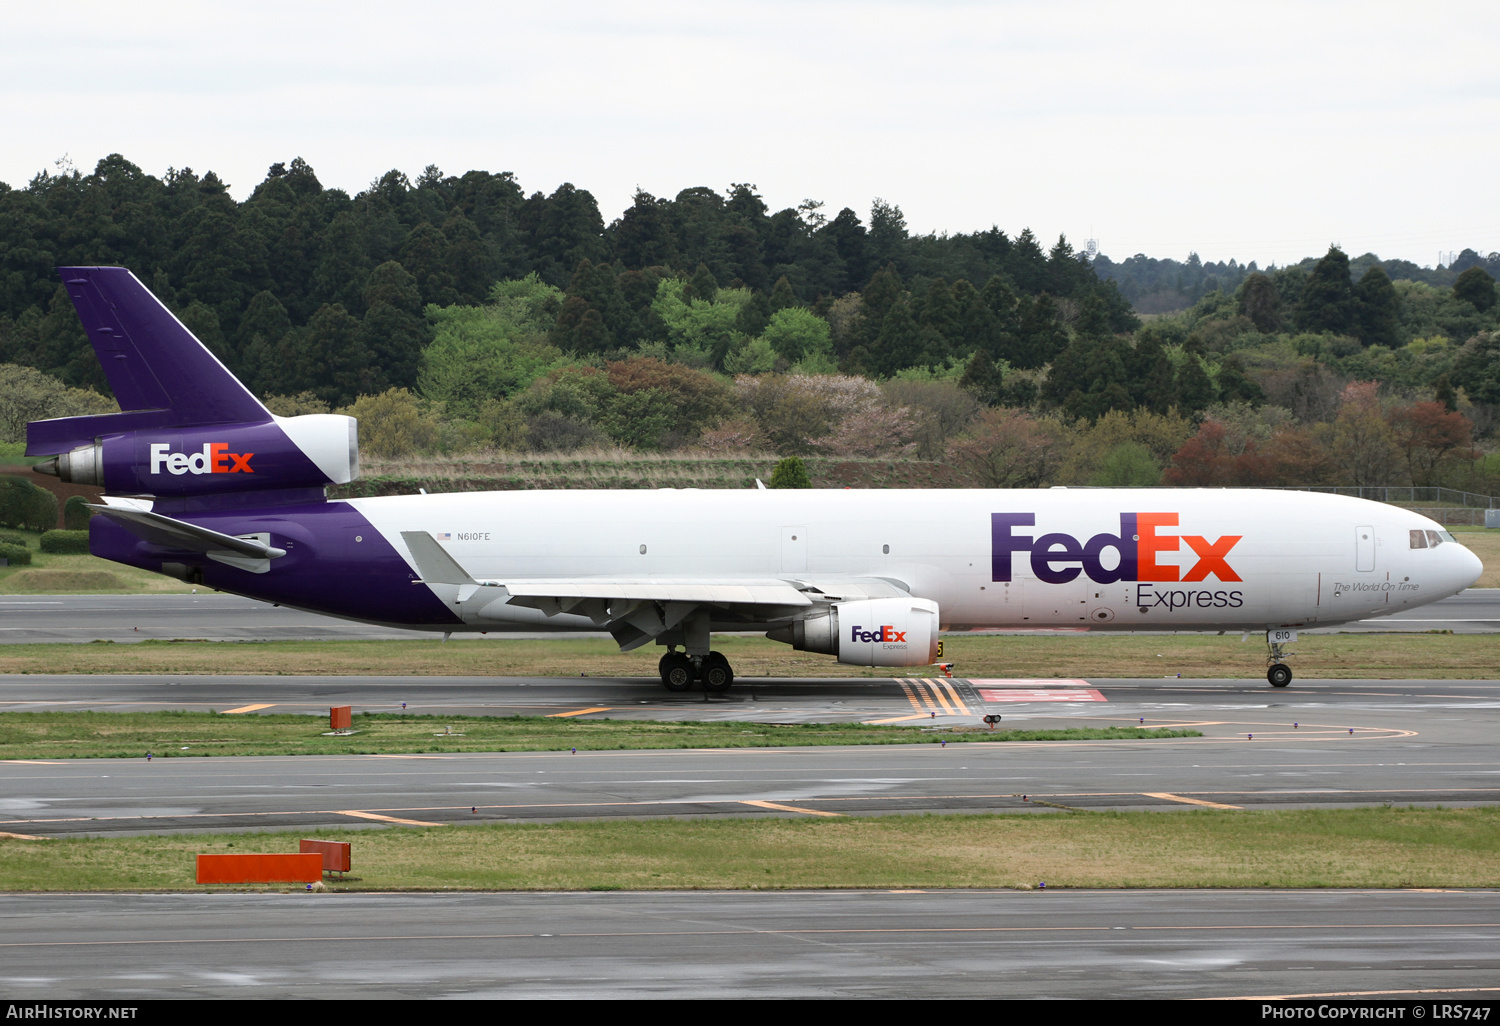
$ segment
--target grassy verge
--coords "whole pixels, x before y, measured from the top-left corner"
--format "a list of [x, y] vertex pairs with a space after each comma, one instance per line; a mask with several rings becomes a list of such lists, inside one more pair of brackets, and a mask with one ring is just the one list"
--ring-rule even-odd
[[189, 592], [192, 587], [178, 580], [85, 554], [52, 554], [39, 551], [40, 533], [6, 528], [3, 533], [22, 536], [33, 554], [30, 566], [0, 567], [0, 594], [128, 594]]
[[7, 891], [194, 890], [194, 854], [295, 851], [299, 835], [353, 842], [352, 879], [329, 886], [346, 890], [526, 890], [861, 888], [1031, 888], [1044, 880], [1048, 888], [1217, 887], [1500, 887], [1500, 809], [1374, 809], [1248, 812], [1209, 811], [856, 817], [803, 819], [648, 820], [239, 835], [186, 835], [34, 841], [0, 839], [0, 876]]
[[857, 724], [772, 725], [748, 722], [686, 722], [528, 717], [442, 717], [373, 713], [354, 717], [355, 735], [326, 737], [327, 721], [307, 715], [236, 715], [188, 712], [115, 713], [103, 712], [0, 712], [0, 759], [22, 759], [139, 757], [148, 750], [159, 757], [369, 754], [559, 750], [782, 747], [787, 746], [931, 743], [942, 741], [1102, 740], [1202, 736], [1200, 731], [1127, 728], [1080, 728], [1044, 731], [953, 731]]
[[[0, 646], [0, 673], [256, 674], [293, 675], [655, 677], [660, 650], [649, 647], [621, 654], [612, 641], [575, 638], [528, 640], [493, 637], [442, 644], [439, 639], [408, 641], [196, 642], [151, 641], [132, 644], [33, 644]], [[955, 675], [968, 678], [1188, 677], [1263, 679], [1266, 647], [1258, 634], [1243, 643], [1238, 635], [1172, 635], [1142, 636], [1082, 633], [1070, 635], [955, 636], [945, 639], [945, 658], [955, 663]], [[1490, 635], [1352, 634], [1303, 635], [1290, 660], [1299, 678], [1488, 678], [1496, 676], [1495, 639]], [[717, 637], [714, 644], [733, 662], [741, 687], [760, 677], [856, 678], [933, 675], [933, 668], [873, 669], [839, 664], [826, 656], [797, 652], [764, 638]]]

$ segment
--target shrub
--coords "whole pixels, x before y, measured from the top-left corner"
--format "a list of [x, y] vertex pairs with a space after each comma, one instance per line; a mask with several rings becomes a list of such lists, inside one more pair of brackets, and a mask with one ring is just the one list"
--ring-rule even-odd
[[29, 565], [33, 559], [30, 549], [20, 546], [0, 543], [0, 558], [5, 558], [10, 566], [20, 566]]
[[63, 513], [64, 527], [70, 531], [87, 530], [88, 524], [92, 514], [88, 508], [88, 501], [81, 496], [72, 496], [66, 500], [63, 506]]
[[785, 458], [778, 462], [774, 469], [770, 484], [770, 488], [811, 488], [811, 483], [809, 475], [803, 462], [799, 457], [793, 456]]
[[8, 476], [0, 478], [0, 526], [43, 531], [56, 527], [58, 511], [57, 499], [52, 493], [33, 484], [23, 478]]
[[49, 530], [41, 535], [39, 545], [42, 552], [57, 554], [87, 554], [89, 550], [89, 534], [87, 530]]
[[28, 541], [23, 535], [7, 533], [0, 533], [0, 544], [14, 545], [24, 547], [29, 547]]

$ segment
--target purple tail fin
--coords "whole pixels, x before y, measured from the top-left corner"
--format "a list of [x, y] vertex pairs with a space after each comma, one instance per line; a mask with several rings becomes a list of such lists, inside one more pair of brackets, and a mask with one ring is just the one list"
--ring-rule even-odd
[[92, 442], [97, 435], [143, 427], [185, 426], [270, 422], [271, 414], [231, 373], [129, 270], [119, 267], [63, 267], [58, 270], [123, 413], [35, 422], [28, 429], [28, 453], [51, 454]]
[[267, 410], [129, 270], [119, 267], [64, 267], [58, 269], [122, 410], [171, 409], [181, 425], [256, 422], [271, 418]]

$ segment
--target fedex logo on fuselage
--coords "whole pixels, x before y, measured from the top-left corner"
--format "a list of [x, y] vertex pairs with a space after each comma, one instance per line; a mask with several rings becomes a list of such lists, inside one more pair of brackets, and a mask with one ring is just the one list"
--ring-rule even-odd
[[[1083, 542], [1066, 533], [1049, 533], [1035, 537], [1015, 534], [1015, 529], [1035, 526], [1035, 513], [992, 513], [992, 581], [1011, 582], [1013, 553], [1029, 553], [1032, 573], [1043, 583], [1060, 584], [1069, 582], [1084, 574], [1095, 583], [1108, 584], [1123, 581], [1203, 582], [1210, 573], [1222, 581], [1242, 581], [1225, 558], [1243, 536], [1224, 536], [1213, 542], [1204, 537], [1159, 532], [1178, 525], [1179, 513], [1137, 512], [1119, 514], [1119, 535], [1100, 533]], [[1178, 551], [1184, 542], [1198, 558], [1183, 574], [1181, 566], [1157, 564], [1159, 554]], [[1106, 568], [1104, 554], [1111, 549], [1119, 556], [1114, 566]]]
[[851, 629], [850, 642], [881, 643], [906, 643], [906, 632], [896, 631], [892, 625], [886, 625], [867, 631], [860, 625], [853, 625]]
[[150, 475], [160, 474], [164, 468], [167, 473], [178, 476], [189, 473], [197, 475], [224, 473], [254, 473], [249, 462], [254, 453], [228, 453], [228, 443], [207, 443], [201, 450], [190, 454], [170, 451], [169, 443], [152, 443], [150, 447]]

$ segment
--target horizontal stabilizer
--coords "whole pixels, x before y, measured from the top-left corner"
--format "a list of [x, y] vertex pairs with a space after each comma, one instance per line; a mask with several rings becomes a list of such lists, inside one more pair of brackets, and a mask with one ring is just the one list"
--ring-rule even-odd
[[210, 556], [229, 555], [254, 560], [268, 560], [286, 555], [285, 550], [271, 546], [269, 542], [252, 537], [236, 537], [149, 511], [128, 509], [106, 505], [89, 505], [91, 509], [146, 541], [166, 547], [202, 553]]
[[445, 584], [461, 586], [478, 584], [474, 578], [458, 564], [427, 531], [408, 531], [400, 533], [416, 563], [423, 582], [427, 584]]

